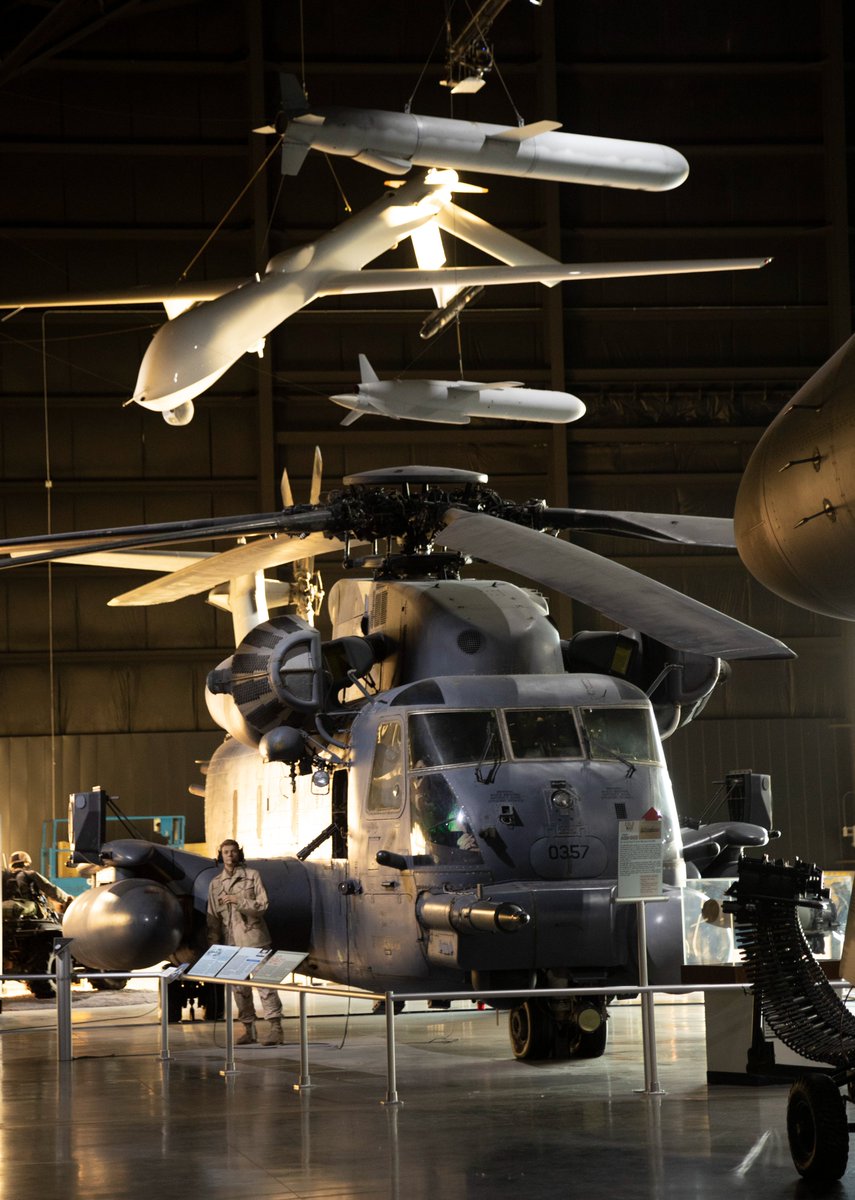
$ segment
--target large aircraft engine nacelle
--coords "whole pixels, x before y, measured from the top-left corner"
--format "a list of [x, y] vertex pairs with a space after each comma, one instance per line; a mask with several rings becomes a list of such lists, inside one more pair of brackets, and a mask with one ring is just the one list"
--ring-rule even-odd
[[74, 940], [73, 955], [75, 959], [96, 970], [130, 971], [147, 967], [167, 959], [178, 949], [184, 934], [185, 916], [178, 898], [161, 883], [143, 878], [128, 878], [88, 890], [74, 900], [64, 916], [62, 933]]
[[855, 391], [855, 337], [851, 338], [807, 381], [768, 428], [754, 450], [741, 480], [734, 511], [734, 531], [739, 555], [750, 573], [772, 592], [798, 606], [836, 618], [855, 620]]

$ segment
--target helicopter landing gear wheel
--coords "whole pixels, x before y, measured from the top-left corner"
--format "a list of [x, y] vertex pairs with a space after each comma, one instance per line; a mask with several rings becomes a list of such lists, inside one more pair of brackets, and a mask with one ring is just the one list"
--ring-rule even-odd
[[[589, 1010], [582, 1014], [582, 1019], [576, 1025], [576, 1037], [572, 1040], [569, 1054], [569, 1058], [588, 1059], [600, 1057], [605, 1053], [608, 1036], [606, 1004], [602, 1002], [590, 1006]], [[594, 1016], [599, 1017], [599, 1023], [590, 1028]]]
[[838, 1087], [827, 1075], [803, 1075], [793, 1084], [789, 1094], [787, 1112], [787, 1129], [790, 1149], [794, 1164], [800, 1175], [811, 1182], [829, 1183], [841, 1178], [845, 1172], [848, 1160], [849, 1134], [845, 1106]]
[[547, 1058], [552, 1054], [554, 1038], [554, 1025], [547, 1002], [539, 999], [530, 999], [510, 1009], [509, 1022], [509, 1032], [512, 1049], [515, 1059], [523, 1061], [535, 1061]]

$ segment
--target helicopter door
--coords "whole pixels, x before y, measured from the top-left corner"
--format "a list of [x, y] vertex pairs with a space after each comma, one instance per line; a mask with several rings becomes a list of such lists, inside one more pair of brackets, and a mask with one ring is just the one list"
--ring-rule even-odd
[[404, 794], [403, 781], [403, 740], [401, 723], [397, 721], [385, 721], [378, 725], [372, 770], [365, 806], [368, 859], [366, 865], [368, 871], [377, 872], [376, 854], [381, 849], [398, 850], [400, 821], [395, 819], [401, 815]]
[[427, 970], [420, 949], [419, 930], [415, 915], [415, 898], [411, 880], [395, 869], [377, 866], [376, 853], [383, 849], [407, 854], [409, 843], [404, 781], [403, 728], [399, 720], [388, 720], [378, 724], [370, 781], [365, 800], [365, 812], [367, 860], [363, 877], [364, 893], [353, 898], [353, 926], [358, 957], [373, 978], [421, 975]]

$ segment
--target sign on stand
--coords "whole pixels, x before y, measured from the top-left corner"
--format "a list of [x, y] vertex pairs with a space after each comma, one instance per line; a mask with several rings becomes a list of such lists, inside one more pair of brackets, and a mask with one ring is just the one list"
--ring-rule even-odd
[[622, 901], [634, 901], [658, 898], [663, 895], [663, 859], [662, 822], [656, 810], [651, 810], [641, 820], [624, 820], [619, 822], [619, 847], [617, 900]]
[[619, 821], [619, 842], [617, 903], [636, 903], [639, 983], [642, 993], [641, 998], [645, 1085], [643, 1092], [648, 1095], [662, 1095], [663, 1091], [659, 1083], [656, 1051], [653, 995], [647, 991], [648, 981], [646, 903], [666, 900], [663, 891], [663, 848], [661, 815], [652, 807], [640, 820]]

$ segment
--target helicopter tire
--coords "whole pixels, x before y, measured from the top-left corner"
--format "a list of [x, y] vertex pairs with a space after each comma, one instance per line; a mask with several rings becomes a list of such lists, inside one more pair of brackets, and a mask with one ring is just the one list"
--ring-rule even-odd
[[787, 1130], [790, 1149], [795, 1168], [804, 1179], [817, 1183], [830, 1183], [842, 1177], [848, 1162], [849, 1136], [845, 1105], [837, 1085], [826, 1075], [805, 1075], [795, 1081], [790, 1090], [787, 1109]]
[[606, 1049], [608, 1038], [608, 1021], [605, 1003], [595, 1005], [600, 1018], [600, 1023], [595, 1030], [584, 1030], [577, 1025], [575, 1037], [572, 1042], [568, 1057], [580, 1059], [591, 1059], [601, 1057]]
[[547, 1002], [539, 999], [530, 999], [510, 1009], [509, 1020], [509, 1032], [512, 1049], [515, 1058], [520, 1061], [536, 1061], [549, 1058], [553, 1051], [555, 1027]]

